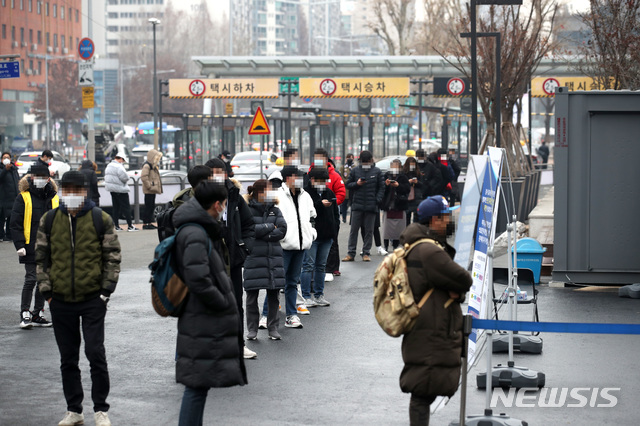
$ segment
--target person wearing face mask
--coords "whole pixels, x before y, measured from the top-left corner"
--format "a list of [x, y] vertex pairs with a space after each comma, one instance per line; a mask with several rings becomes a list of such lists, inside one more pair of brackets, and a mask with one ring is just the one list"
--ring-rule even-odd
[[447, 153], [445, 149], [441, 148], [438, 151], [431, 153], [429, 157], [430, 161], [434, 163], [442, 176], [442, 180], [439, 187], [435, 191], [435, 195], [442, 195], [449, 200], [453, 182], [455, 178], [455, 174], [453, 169], [449, 163]]
[[130, 202], [129, 199], [129, 177], [123, 165], [125, 161], [123, 157], [116, 155], [112, 161], [107, 166], [105, 170], [105, 188], [110, 192], [112, 200], [112, 216], [116, 231], [122, 231], [119, 225], [120, 214], [124, 214], [128, 227], [128, 232], [133, 232], [138, 231], [138, 228], [134, 227], [132, 223]]
[[408, 198], [406, 221], [407, 226], [411, 223], [412, 215], [415, 220], [418, 204], [425, 198], [423, 195], [424, 186], [423, 175], [415, 158], [413, 157], [408, 157], [403, 167], [403, 171], [409, 180], [410, 187], [410, 191]]
[[384, 248], [387, 252], [389, 244], [391, 240], [393, 249], [398, 248], [400, 236], [406, 227], [406, 211], [408, 207], [408, 198], [411, 188], [408, 177], [402, 172], [402, 162], [398, 159], [394, 159], [390, 165], [390, 169], [385, 176], [385, 193], [380, 206], [383, 213], [382, 217]]
[[[302, 293], [307, 308], [318, 306], [324, 307], [331, 305], [324, 296], [325, 271], [329, 254], [334, 238], [337, 238], [337, 230], [339, 226], [339, 215], [335, 193], [328, 187], [329, 175], [326, 169], [314, 168], [309, 173], [309, 182], [304, 190], [310, 195], [317, 215], [315, 221], [317, 236], [306, 253], [303, 263], [302, 273], [300, 278]], [[313, 298], [311, 294], [311, 284], [313, 280]]]
[[234, 172], [233, 171], [230, 163], [232, 159], [232, 155], [231, 154], [228, 150], [224, 150], [218, 157], [220, 159], [225, 163], [227, 176], [230, 178], [234, 176]]
[[[43, 151], [40, 157], [36, 160], [35, 164], [43, 166], [47, 166], [47, 170], [51, 164], [52, 158], [53, 160], [53, 155], [52, 151], [47, 149]], [[53, 171], [49, 171], [49, 176], [51, 177], [55, 176]]]
[[453, 261], [455, 251], [447, 242], [447, 236], [453, 235], [454, 227], [449, 206], [445, 198], [441, 196], [432, 196], [420, 203], [417, 212], [419, 223], [410, 224], [403, 233], [400, 239], [402, 245], [411, 244], [421, 239], [430, 239], [433, 241], [420, 243], [406, 257], [408, 280], [415, 300], [420, 300], [429, 290], [434, 290], [421, 310], [413, 329], [402, 338], [402, 356], [405, 364], [400, 377], [400, 386], [402, 391], [411, 394], [409, 413], [410, 425], [428, 425], [431, 404], [437, 396], [452, 397], [457, 390], [459, 381], [463, 342], [462, 324], [463, 320], [460, 303], [464, 302], [466, 292], [470, 289], [472, 282], [470, 273]]
[[78, 365], [81, 340], [84, 340], [85, 353], [90, 365], [92, 386], [91, 396], [94, 408], [94, 418], [97, 426], [111, 426], [108, 413], [110, 407], [106, 400], [110, 390], [110, 382], [104, 342], [106, 313], [109, 300], [118, 283], [121, 259], [121, 249], [111, 217], [96, 206], [88, 197], [87, 181], [81, 171], [68, 171], [61, 177], [60, 206], [46, 213], [41, 219], [37, 235], [36, 258], [39, 290], [47, 301], [52, 315], [53, 329], [60, 354], [63, 391], [67, 405], [67, 411], [61, 425], [81, 424], [83, 420], [83, 389]]
[[440, 171], [432, 161], [428, 159], [424, 149], [418, 149], [416, 152], [416, 156], [419, 167], [422, 174], [422, 181], [423, 185], [422, 192], [422, 197], [425, 198], [434, 195], [438, 195], [439, 190], [443, 184], [443, 177]]
[[154, 215], [156, 195], [163, 192], [159, 169], [159, 165], [162, 158], [162, 153], [155, 149], [150, 149], [147, 155], [147, 160], [142, 167], [141, 172], [141, 179], [144, 196], [144, 200], [143, 229], [147, 230], [158, 229], [152, 222], [155, 221]]
[[266, 320], [269, 338], [273, 340], [281, 340], [278, 327], [279, 290], [285, 288], [285, 276], [283, 262], [282, 248], [279, 242], [286, 236], [287, 224], [278, 206], [278, 199], [267, 180], [261, 179], [248, 188], [248, 193], [245, 197], [253, 216], [255, 232], [255, 240], [253, 249], [245, 261], [244, 268], [244, 286], [246, 294], [246, 303], [247, 339], [252, 340], [257, 339], [260, 315], [258, 305], [258, 295], [260, 290], [266, 290], [268, 307]]
[[[354, 157], [352, 153], [348, 153], [346, 157], [346, 161], [343, 167], [342, 173], [343, 179], [346, 183], [353, 167], [355, 166], [354, 161]], [[345, 199], [343, 203], [339, 207], [343, 223], [346, 223], [346, 219], [348, 211], [349, 206], [351, 202], [350, 199], [350, 195], [348, 191], [345, 186]]]
[[283, 261], [285, 273], [285, 304], [286, 314], [285, 327], [292, 328], [301, 328], [302, 324], [298, 316], [298, 310], [296, 305], [297, 293], [297, 284], [300, 278], [305, 250], [309, 249], [318, 235], [314, 225], [317, 214], [311, 196], [303, 188], [303, 178], [302, 173], [296, 166], [285, 166], [282, 170], [283, 185], [278, 191], [279, 207], [287, 224], [287, 231], [284, 239], [280, 241], [283, 251]]
[[[255, 234], [253, 218], [252, 214], [240, 192], [242, 186], [240, 182], [227, 176], [225, 163], [218, 158], [212, 158], [205, 165], [211, 168], [212, 172], [210, 180], [224, 186], [228, 191], [226, 208], [221, 215], [223, 239], [229, 252], [230, 270], [230, 277], [234, 288], [238, 311], [240, 315], [240, 326], [245, 327], [242, 319], [244, 315], [243, 304], [243, 279], [242, 270], [245, 260], [250, 253], [253, 245]], [[257, 354], [245, 346], [243, 355], [248, 359], [256, 358]]]
[[348, 245], [348, 255], [341, 261], [354, 261], [357, 247], [358, 233], [361, 227], [364, 227], [362, 261], [371, 261], [370, 254], [372, 242], [373, 230], [378, 212], [378, 205], [382, 200], [385, 190], [385, 183], [384, 176], [380, 170], [373, 165], [373, 155], [367, 150], [360, 152], [360, 166], [353, 168], [346, 185], [351, 194], [351, 226]]
[[203, 180], [194, 190], [194, 197], [176, 209], [173, 218], [175, 229], [184, 226], [176, 235], [175, 246], [177, 272], [188, 288], [189, 294], [183, 313], [178, 320], [178, 333], [176, 349], [176, 381], [185, 386], [179, 417], [179, 426], [211, 424], [202, 420], [209, 388], [216, 388], [247, 385], [248, 381], [243, 356], [242, 316], [238, 309], [233, 284], [229, 277], [229, 256], [223, 242], [223, 214], [228, 211], [228, 191], [225, 185]]
[[18, 173], [17, 168], [11, 160], [11, 156], [9, 152], [4, 152], [2, 155], [2, 162], [0, 165], [0, 241], [11, 242], [10, 220], [13, 204], [18, 194], [18, 184], [20, 179]]
[[25, 329], [30, 329], [35, 326], [51, 326], [50, 322], [43, 317], [43, 310], [45, 300], [39, 290], [35, 289], [35, 299], [34, 310], [30, 311], [31, 300], [34, 295], [34, 289], [36, 285], [36, 259], [35, 255], [36, 239], [39, 221], [45, 213], [53, 208], [57, 208], [59, 204], [59, 198], [57, 194], [57, 186], [50, 176], [48, 167], [37, 163], [30, 167], [29, 173], [22, 178], [19, 183], [20, 194], [15, 199], [11, 215], [11, 233], [16, 250], [19, 257], [19, 262], [25, 266], [25, 279], [21, 299], [20, 328]]

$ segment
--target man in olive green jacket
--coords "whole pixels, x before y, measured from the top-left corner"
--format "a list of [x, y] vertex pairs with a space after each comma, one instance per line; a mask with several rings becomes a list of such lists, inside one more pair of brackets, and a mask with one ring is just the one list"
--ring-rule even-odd
[[37, 232], [36, 253], [36, 273], [40, 291], [49, 303], [55, 335], [61, 357], [61, 368], [63, 389], [67, 404], [67, 413], [59, 425], [69, 425], [82, 424], [84, 417], [82, 413], [83, 390], [78, 365], [81, 339], [80, 330], [80, 318], [85, 344], [85, 352], [91, 366], [92, 389], [96, 426], [106, 426], [111, 424], [108, 418], [109, 405], [106, 401], [110, 386], [104, 342], [104, 323], [109, 297], [116, 287], [119, 277], [121, 257], [120, 246], [111, 217], [98, 208], [87, 196], [85, 176], [79, 171], [69, 171], [63, 176], [61, 182], [61, 206], [43, 215]]

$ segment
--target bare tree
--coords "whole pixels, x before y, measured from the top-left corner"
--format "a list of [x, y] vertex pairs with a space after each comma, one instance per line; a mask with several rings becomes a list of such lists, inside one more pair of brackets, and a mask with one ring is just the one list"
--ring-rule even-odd
[[[488, 12], [479, 16], [477, 24], [478, 32], [498, 32], [502, 33], [501, 60], [501, 70], [502, 76], [500, 108], [502, 121], [512, 123], [514, 109], [518, 101], [527, 91], [527, 87], [535, 70], [541, 61], [553, 48], [551, 33], [553, 29], [557, 6], [554, 0], [542, 0], [534, 2], [528, 10], [520, 6], [508, 7], [491, 6]], [[478, 67], [478, 98], [488, 125], [492, 126], [501, 118], [496, 116], [492, 107], [496, 103], [495, 84], [496, 65], [495, 60], [495, 40], [491, 38], [478, 38], [477, 45]], [[460, 28], [455, 25], [449, 35], [457, 42], [450, 50], [435, 50], [469, 79], [471, 74], [468, 65], [470, 61], [469, 42], [467, 38], [463, 43], [458, 34], [453, 34]], [[460, 22], [462, 28], [469, 28], [469, 9]]]
[[587, 28], [585, 35], [589, 42], [580, 49], [584, 59], [580, 63], [579, 68], [582, 72], [596, 80], [604, 89], [625, 89], [636, 90], [640, 89], [640, 0], [590, 0], [590, 11], [579, 16]]
[[455, 42], [452, 38], [450, 30], [453, 27], [458, 28], [460, 21], [459, 17], [463, 15], [463, 6], [461, 0], [424, 0], [423, 4], [424, 8], [425, 18], [421, 27], [416, 30], [414, 45], [418, 54], [432, 55], [437, 53], [436, 48], [442, 51], [448, 51], [452, 49]]
[[378, 36], [382, 39], [387, 46], [389, 55], [407, 55], [411, 46], [412, 30], [415, 16], [415, 0], [373, 0], [373, 8], [375, 19], [368, 23], [369, 28]]

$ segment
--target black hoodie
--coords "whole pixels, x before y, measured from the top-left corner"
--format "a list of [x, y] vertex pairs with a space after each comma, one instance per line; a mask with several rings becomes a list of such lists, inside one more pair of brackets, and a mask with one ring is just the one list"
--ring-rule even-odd
[[94, 202], [99, 207], [99, 200], [100, 196], [99, 194], [97, 176], [93, 168], [93, 164], [91, 160], [84, 160], [81, 164], [81, 168], [79, 171], [83, 173], [87, 182], [88, 186], [88, 198]]

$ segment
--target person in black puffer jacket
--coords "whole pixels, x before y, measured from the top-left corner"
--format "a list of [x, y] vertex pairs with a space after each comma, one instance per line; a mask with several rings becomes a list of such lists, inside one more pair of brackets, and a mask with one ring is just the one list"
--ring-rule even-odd
[[99, 202], [100, 196], [98, 188], [98, 184], [96, 172], [97, 168], [96, 164], [90, 160], [84, 160], [81, 164], [81, 168], [79, 169], [85, 176], [85, 178], [88, 183], [88, 199], [92, 200], [99, 207]]
[[408, 157], [403, 167], [403, 172], [407, 177], [411, 186], [409, 195], [408, 196], [408, 209], [406, 219], [407, 226], [411, 223], [412, 215], [415, 220], [417, 208], [421, 201], [425, 198], [424, 193], [425, 186], [423, 180], [423, 176], [417, 161], [414, 157]]
[[20, 179], [18, 174], [17, 167], [11, 160], [11, 154], [5, 151], [2, 155], [2, 163], [0, 163], [0, 241], [12, 241], [10, 227], [12, 207], [16, 198], [19, 193], [18, 188], [18, 183]]
[[[328, 306], [331, 304], [324, 298], [325, 271], [327, 259], [332, 245], [333, 239], [336, 235], [339, 224], [339, 213], [335, 194], [326, 186], [330, 176], [326, 169], [314, 168], [309, 173], [309, 182], [304, 189], [311, 196], [317, 215], [315, 221], [317, 237], [307, 251], [304, 259], [302, 273], [300, 279], [301, 288], [306, 307]], [[313, 287], [314, 297], [311, 296], [311, 282], [313, 278]]]
[[257, 337], [259, 319], [258, 296], [259, 290], [263, 289], [267, 290], [268, 310], [267, 326], [270, 340], [281, 340], [278, 330], [279, 290], [285, 288], [285, 275], [281, 244], [278, 242], [286, 236], [287, 224], [280, 210], [276, 206], [278, 200], [266, 179], [260, 179], [250, 186], [246, 198], [254, 220], [255, 238], [253, 249], [244, 264], [244, 286], [246, 293], [247, 338], [254, 341]]
[[228, 255], [222, 243], [222, 227], [219, 222], [226, 208], [227, 190], [222, 185], [207, 181], [199, 184], [195, 191], [194, 197], [177, 209], [172, 218], [176, 229], [183, 225], [187, 225], [176, 234], [175, 247], [177, 272], [183, 279], [189, 290], [188, 297], [184, 311], [178, 320], [178, 327], [176, 371], [176, 381], [186, 386], [180, 412], [179, 426], [201, 425], [208, 389], [248, 384], [243, 357], [243, 345], [241, 321], [234, 294], [233, 286], [228, 275]]
[[390, 239], [394, 250], [399, 244], [399, 240], [400, 236], [406, 227], [406, 212], [408, 208], [408, 198], [411, 188], [408, 178], [402, 171], [402, 162], [398, 159], [394, 159], [390, 165], [390, 171], [385, 174], [385, 183], [386, 187], [384, 196], [380, 206], [383, 213], [382, 223], [384, 227], [383, 230], [384, 246], [387, 251]]

